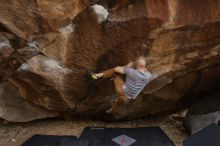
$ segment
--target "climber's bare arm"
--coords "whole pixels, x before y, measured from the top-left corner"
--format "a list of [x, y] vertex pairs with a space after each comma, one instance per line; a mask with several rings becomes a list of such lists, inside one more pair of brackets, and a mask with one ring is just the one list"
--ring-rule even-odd
[[[114, 71], [117, 73], [123, 74], [124, 68], [127, 67], [133, 67], [133, 62], [128, 63], [126, 66], [118, 66], [114, 68]], [[103, 77], [104, 74], [102, 73], [97, 73], [99, 74], [94, 74], [99, 78]]]
[[118, 66], [114, 68], [114, 71], [118, 73], [123, 74], [124, 72], [124, 68], [127, 67], [132, 67], [133, 66], [133, 62], [128, 63], [126, 66]]
[[124, 67], [133, 67], [134, 66], [134, 62], [130, 62]]
[[122, 66], [118, 66], [114, 68], [114, 71], [118, 73], [123, 74], [124, 68], [126, 67]]
[[[118, 66], [112, 69], [114, 69], [114, 72], [118, 73], [123, 74], [123, 73], [125, 66]], [[104, 75], [104, 73], [102, 72], [100, 73], [95, 74], [96, 77], [99, 78], [103, 77]]]

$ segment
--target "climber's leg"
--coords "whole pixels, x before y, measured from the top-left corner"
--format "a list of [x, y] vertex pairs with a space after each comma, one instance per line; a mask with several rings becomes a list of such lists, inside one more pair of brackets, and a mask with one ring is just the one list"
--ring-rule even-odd
[[123, 105], [126, 105], [124, 104], [128, 103], [129, 99], [124, 95], [118, 95], [116, 99], [117, 100], [113, 102], [112, 105], [111, 109], [110, 109], [106, 112], [110, 113], [115, 110], [116, 110]]
[[111, 108], [106, 111], [106, 113], [111, 113], [116, 110], [123, 105], [124, 105], [129, 102], [129, 99], [124, 95], [118, 95], [115, 101], [112, 102]]
[[114, 69], [114, 68], [101, 72], [103, 73], [103, 78], [111, 78], [115, 72]]
[[124, 94], [125, 96], [123, 87], [124, 81], [122, 75], [117, 75], [114, 80], [115, 89], [118, 94], [118, 95], [122, 96], [120, 95], [124, 96]]
[[122, 76], [121, 75], [117, 75], [114, 80], [115, 88], [116, 91], [118, 95], [114, 102], [112, 103], [112, 107], [110, 109], [105, 112], [109, 113], [113, 112], [112, 111], [116, 109], [122, 105], [123, 105], [129, 101], [129, 100], [125, 95], [123, 87], [124, 81]]
[[104, 77], [102, 78], [111, 78], [115, 73], [114, 68], [111, 69], [107, 70], [100, 73], [94, 74], [96, 73], [89, 72], [89, 73], [92, 78], [92, 79], [96, 80], [96, 79]]

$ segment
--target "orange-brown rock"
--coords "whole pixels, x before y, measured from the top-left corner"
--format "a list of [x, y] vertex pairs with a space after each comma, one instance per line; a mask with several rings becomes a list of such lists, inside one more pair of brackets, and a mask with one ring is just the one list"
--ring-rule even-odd
[[[84, 117], [95, 117], [109, 120], [130, 119], [155, 114], [174, 111], [183, 107], [200, 98], [204, 95], [219, 90], [220, 56], [220, 1], [216, 0], [135, 0], [127, 1], [121, 0], [115, 1], [69, 0], [64, 2], [60, 0], [23, 1], [13, 0], [2, 0], [0, 8], [0, 117], [10, 121], [19, 122], [43, 118], [67, 115], [71, 117], [79, 116]], [[148, 63], [148, 68], [153, 75], [153, 79], [136, 100], [131, 102], [127, 105], [122, 106], [118, 111], [109, 115], [105, 113], [116, 96], [114, 89], [113, 82], [107, 79], [94, 82], [89, 81], [86, 76], [88, 69], [97, 72], [119, 65], [123, 65], [142, 55], [146, 56]], [[10, 110], [17, 110], [15, 114], [10, 114]], [[21, 115], [23, 110], [27, 110], [27, 114]], [[13, 104], [17, 106], [10, 108]]]

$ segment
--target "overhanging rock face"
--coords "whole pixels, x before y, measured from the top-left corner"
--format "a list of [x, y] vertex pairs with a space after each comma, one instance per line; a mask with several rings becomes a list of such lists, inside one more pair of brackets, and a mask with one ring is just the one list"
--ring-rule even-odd
[[[175, 111], [186, 103], [190, 103], [205, 94], [219, 89], [220, 74], [220, 0], [153, 0], [128, 1], [120, 0], [116, 1], [68, 0], [64, 2], [57, 0], [52, 1], [46, 0], [38, 1], [14, 0], [8, 1], [2, 0], [0, 8], [0, 118], [15, 122], [30, 121], [35, 119], [65, 115], [72, 116], [88, 116], [111, 120], [130, 119], [170, 111]], [[100, 80], [94, 83], [87, 80], [86, 75], [88, 69], [97, 72], [119, 65], [123, 65], [142, 55], [146, 56], [148, 60], [148, 68], [152, 73], [155, 79], [150, 83], [136, 100], [122, 107], [116, 112], [109, 115], [105, 113], [116, 96], [113, 84], [110, 80]], [[17, 114], [11, 114], [15, 110]], [[26, 110], [26, 114], [21, 113]]]

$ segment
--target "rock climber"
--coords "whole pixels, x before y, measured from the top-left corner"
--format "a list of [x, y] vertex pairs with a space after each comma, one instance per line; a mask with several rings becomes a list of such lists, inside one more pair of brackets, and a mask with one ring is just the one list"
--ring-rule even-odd
[[[118, 95], [114, 102], [113, 101], [111, 108], [105, 112], [110, 113], [111, 113], [117, 109], [117, 108], [131, 100], [135, 100], [136, 98], [148, 83], [150, 82], [151, 78], [151, 74], [146, 68], [146, 60], [144, 57], [140, 57], [134, 62], [130, 62], [128, 65], [124, 66], [118, 66], [114, 68], [95, 74], [96, 73], [91, 73], [91, 77], [95, 80], [101, 78], [111, 78], [115, 75], [116, 76], [112, 79], [114, 80], [115, 89]], [[126, 79], [124, 82], [122, 74], [126, 75]]]

